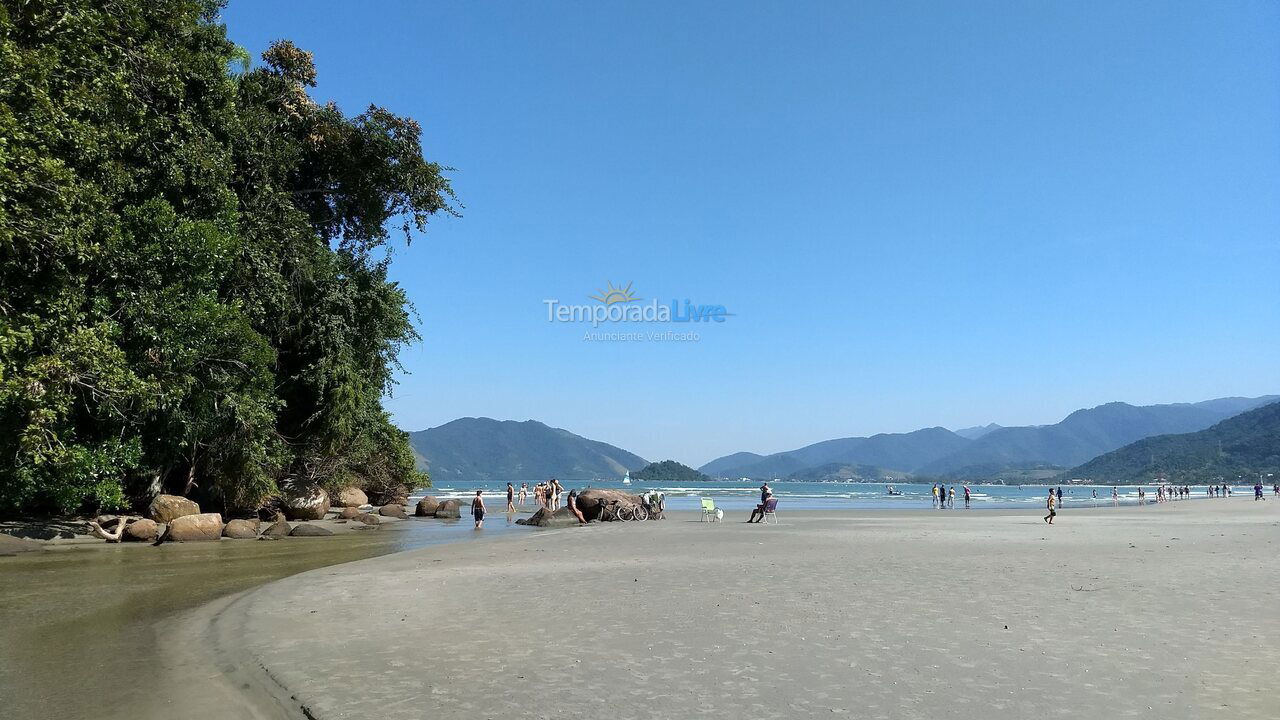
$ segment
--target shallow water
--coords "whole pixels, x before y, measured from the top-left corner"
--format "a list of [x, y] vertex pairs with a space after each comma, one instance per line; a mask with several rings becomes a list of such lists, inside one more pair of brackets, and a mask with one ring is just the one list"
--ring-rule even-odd
[[170, 543], [154, 547], [142, 544], [67, 545], [0, 559], [0, 718], [53, 717], [67, 720], [122, 716], [154, 693], [161, 677], [156, 654], [164, 639], [157, 622], [224, 596], [307, 570], [424, 546], [530, 531], [504, 515], [489, 514], [483, 531], [476, 532], [469, 521], [414, 519], [348, 535], [317, 538], [287, 538], [277, 541], [224, 541], [216, 543]]

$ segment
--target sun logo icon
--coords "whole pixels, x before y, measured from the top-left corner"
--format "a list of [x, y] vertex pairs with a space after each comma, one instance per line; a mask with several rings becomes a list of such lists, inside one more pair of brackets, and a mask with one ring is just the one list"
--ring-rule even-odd
[[611, 305], [617, 303], [633, 302], [641, 299], [634, 295], [632, 288], [632, 283], [628, 283], [625, 288], [613, 286], [611, 281], [607, 283], [607, 288], [603, 290], [599, 290], [599, 295], [592, 295], [591, 298], [599, 301], [606, 305]]

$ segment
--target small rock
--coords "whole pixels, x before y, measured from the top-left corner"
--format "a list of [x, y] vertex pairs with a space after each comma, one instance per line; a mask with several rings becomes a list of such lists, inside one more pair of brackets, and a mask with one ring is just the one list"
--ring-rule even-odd
[[379, 515], [398, 518], [407, 518], [407, 514], [403, 505], [395, 504], [389, 504], [379, 508]]
[[461, 518], [460, 505], [459, 500], [449, 499], [440, 502], [437, 508], [434, 516], [437, 518]]
[[254, 539], [258, 536], [259, 524], [257, 520], [234, 519], [228, 521], [224, 529], [224, 536], [236, 539]]
[[415, 514], [420, 517], [430, 517], [434, 516], [440, 503], [437, 499], [431, 496], [424, 496], [417, 504]]
[[128, 524], [125, 529], [124, 535], [124, 539], [130, 541], [153, 542], [160, 536], [160, 525], [151, 519], [142, 518]]
[[357, 520], [367, 525], [380, 525], [381, 521], [380, 517], [369, 513], [358, 515], [356, 519]]
[[284, 520], [279, 520], [268, 527], [262, 534], [263, 537], [272, 537], [276, 538], [283, 537], [290, 535], [292, 529], [289, 523]]
[[326, 536], [335, 535], [332, 531], [325, 528], [314, 525], [304, 523], [296, 526], [289, 534], [294, 537], [321, 536]]
[[348, 520], [356, 518], [364, 513], [356, 507], [345, 507], [338, 513], [338, 518], [341, 519]]
[[201, 514], [198, 503], [184, 497], [161, 494], [152, 501], [148, 509], [148, 516], [152, 521], [168, 523], [180, 517]]
[[204, 513], [179, 517], [168, 523], [168, 526], [163, 540], [184, 542], [217, 540], [221, 538], [224, 526], [221, 515], [217, 513]]

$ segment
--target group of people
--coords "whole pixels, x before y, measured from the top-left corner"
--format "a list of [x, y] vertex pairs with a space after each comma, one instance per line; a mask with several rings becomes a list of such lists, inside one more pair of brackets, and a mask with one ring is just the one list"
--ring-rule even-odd
[[[554, 511], [561, 507], [561, 497], [565, 489], [555, 477], [550, 480], [536, 484], [532, 493], [536, 502], [543, 508]], [[511, 513], [517, 512], [517, 504], [524, 507], [529, 495], [528, 483], [521, 483], [518, 491], [512, 482], [506, 482], [506, 512]], [[471, 504], [471, 508], [476, 528], [481, 528], [486, 510], [482, 490], [476, 490]], [[577, 489], [567, 492], [567, 506], [583, 525], [587, 522], [577, 506]]]
[[[935, 483], [932, 489], [933, 503], [933, 507], [941, 509], [954, 508], [956, 489], [954, 485], [949, 488], [942, 484]], [[962, 486], [964, 507], [969, 509], [971, 501], [971, 492], [969, 486]]]

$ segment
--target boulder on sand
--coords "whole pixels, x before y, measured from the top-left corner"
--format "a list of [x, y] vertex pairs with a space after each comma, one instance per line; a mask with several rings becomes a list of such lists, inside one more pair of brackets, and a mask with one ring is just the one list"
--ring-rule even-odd
[[641, 497], [623, 491], [604, 489], [586, 489], [579, 493], [576, 500], [577, 507], [583, 514], [587, 521], [592, 521], [599, 518], [603, 507], [615, 501], [628, 505], [637, 505], [641, 503]]
[[381, 520], [379, 516], [368, 513], [357, 516], [356, 520], [367, 525], [381, 525]]
[[459, 500], [449, 499], [440, 502], [435, 511], [434, 517], [439, 518], [461, 518], [460, 505]]
[[393, 517], [403, 519], [408, 517], [403, 505], [395, 504], [388, 504], [380, 508], [378, 512], [379, 515], [387, 517]]
[[358, 488], [352, 487], [347, 487], [338, 492], [332, 503], [334, 507], [353, 508], [358, 508], [369, 504], [369, 500], [366, 494]]
[[529, 518], [521, 518], [516, 520], [517, 524], [541, 527], [567, 527], [581, 524], [575, 515], [565, 506], [552, 512], [546, 508], [541, 508]]
[[271, 525], [261, 533], [263, 537], [271, 537], [275, 538], [289, 536], [292, 529], [289, 523], [284, 520], [279, 520]]
[[436, 511], [440, 503], [436, 498], [428, 495], [423, 497], [417, 504], [415, 514], [420, 517], [430, 517], [435, 516]]
[[329, 494], [318, 486], [291, 484], [282, 488], [281, 495], [285, 516], [291, 520], [314, 520], [323, 519], [327, 513], [330, 506]]
[[188, 515], [177, 518], [169, 523], [163, 539], [167, 541], [180, 541], [178, 542], [217, 540], [221, 538], [224, 526], [221, 515], [217, 513], [203, 513], [194, 515]]
[[331, 530], [315, 525], [303, 523], [295, 527], [289, 534], [294, 537], [317, 536], [329, 536], [334, 534]]
[[260, 526], [257, 520], [235, 519], [228, 521], [224, 529], [224, 536], [235, 539], [256, 539], [258, 535], [258, 530]]
[[124, 539], [130, 541], [154, 542], [159, 536], [160, 528], [158, 523], [150, 519], [142, 518], [133, 521], [126, 526], [124, 533]]
[[156, 497], [149, 506], [147, 515], [152, 520], [158, 523], [167, 523], [180, 517], [200, 514], [200, 509], [197, 503], [184, 497], [161, 494]]
[[344, 507], [338, 514], [338, 519], [350, 520], [358, 517], [364, 513], [359, 509], [355, 507]]

